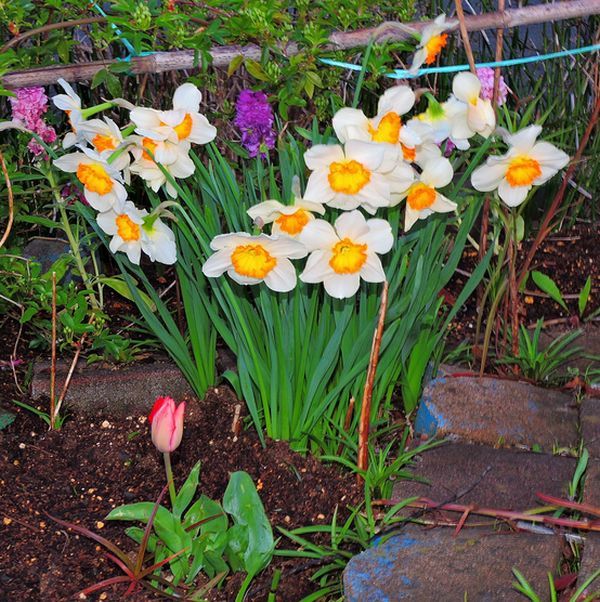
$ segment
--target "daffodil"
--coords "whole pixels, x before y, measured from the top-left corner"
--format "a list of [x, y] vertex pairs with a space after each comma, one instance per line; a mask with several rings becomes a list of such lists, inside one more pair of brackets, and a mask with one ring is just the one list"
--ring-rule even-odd
[[[135, 107], [130, 114], [131, 120], [136, 126], [136, 132], [144, 137], [159, 141], [166, 140], [174, 144], [182, 142], [201, 144], [206, 144], [214, 139], [216, 135], [216, 128], [210, 124], [205, 116], [199, 113], [200, 104], [202, 97], [201, 93], [196, 86], [189, 82], [178, 87], [174, 93], [172, 110], [162, 111], [149, 108]], [[162, 163], [163, 159], [157, 159]]]
[[310, 221], [315, 219], [314, 213], [325, 214], [325, 209], [322, 204], [305, 200], [301, 198], [296, 198], [294, 204], [290, 205], [285, 205], [278, 201], [274, 200], [268, 200], [253, 206], [246, 212], [254, 221], [259, 227], [272, 222], [272, 235], [283, 235], [296, 238]]
[[399, 158], [399, 152], [397, 147], [387, 144], [350, 140], [343, 147], [339, 145], [315, 145], [304, 154], [305, 163], [312, 172], [308, 180], [304, 198], [310, 201], [323, 203], [331, 207], [347, 210], [353, 210], [359, 207], [374, 215], [378, 208], [390, 205], [392, 193], [405, 191], [411, 183], [414, 176], [411, 168]]
[[508, 152], [501, 156], [490, 156], [484, 165], [474, 170], [471, 177], [471, 183], [476, 190], [486, 192], [497, 189], [499, 196], [505, 204], [511, 207], [520, 205], [526, 198], [531, 188], [545, 183], [569, 162], [569, 156], [548, 142], [535, 142], [542, 130], [540, 125], [531, 125], [513, 134], [507, 134], [504, 139], [510, 147]]
[[442, 188], [450, 183], [453, 177], [453, 169], [448, 159], [440, 157], [431, 160], [425, 164], [422, 171], [417, 180], [401, 197], [406, 198], [405, 221], [405, 230], [409, 231], [417, 220], [426, 218], [434, 212], [443, 213], [453, 211], [457, 208], [456, 204], [437, 191], [438, 188]]
[[202, 270], [207, 277], [220, 277], [225, 271], [236, 282], [243, 285], [251, 285], [263, 282], [271, 289], [277, 292], [287, 292], [293, 289], [296, 285], [297, 280], [296, 271], [290, 259], [298, 259], [306, 256], [307, 252], [303, 244], [289, 237], [276, 237], [263, 234], [253, 236], [247, 233], [241, 232], [216, 236], [212, 241], [210, 246], [215, 252], [204, 264]]
[[[195, 164], [189, 156], [190, 144], [186, 143], [175, 144], [168, 141], [158, 141], [150, 138], [130, 137], [136, 143], [131, 149], [134, 160], [130, 167], [130, 171], [140, 176], [155, 193], [164, 185], [167, 193], [171, 198], [177, 198], [177, 191], [159, 167], [157, 161], [174, 179], [183, 179], [192, 175], [195, 170]], [[161, 162], [157, 157], [163, 158]]]
[[106, 159], [91, 149], [83, 148], [81, 152], [70, 153], [54, 160], [54, 165], [63, 171], [70, 173], [75, 173], [77, 178], [84, 187], [84, 195], [89, 204], [98, 211], [103, 212], [113, 208], [120, 209], [126, 201], [127, 193], [123, 185], [123, 178], [118, 169], [108, 163]]
[[113, 253], [124, 252], [132, 263], [139, 265], [142, 250], [148, 255], [151, 260], [170, 265], [176, 262], [176, 251], [175, 238], [172, 230], [161, 221], [157, 214], [150, 214], [144, 209], [137, 209], [132, 202], [128, 201], [118, 210], [113, 209], [98, 214], [96, 218], [98, 225], [108, 234], [112, 237], [109, 247]]
[[433, 64], [447, 43], [447, 34], [443, 33], [455, 26], [455, 22], [446, 22], [446, 18], [445, 14], [441, 14], [429, 25], [424, 28], [411, 65], [410, 72], [415, 74], [424, 63], [428, 65]]
[[[107, 158], [116, 150], [126, 144], [121, 131], [115, 122], [106, 116], [103, 120], [99, 119], [93, 119], [83, 122], [80, 127], [81, 133], [85, 139], [94, 149], [100, 155]], [[122, 171], [128, 167], [130, 162], [130, 156], [128, 152], [123, 152], [116, 157], [111, 163], [117, 170]]]
[[85, 121], [82, 115], [82, 109], [81, 100], [70, 84], [61, 78], [57, 82], [64, 90], [66, 94], [59, 94], [52, 97], [52, 101], [55, 106], [67, 114], [72, 131], [67, 133], [63, 140], [63, 148], [69, 148], [83, 141], [82, 133], [79, 130], [79, 126]]
[[388, 222], [382, 219], [366, 219], [361, 212], [355, 210], [343, 214], [336, 220], [334, 226], [324, 220], [316, 219], [306, 226], [300, 237], [310, 254], [300, 278], [305, 283], [318, 283], [323, 282], [325, 290], [332, 297], [341, 299], [353, 296], [359, 289], [361, 279], [371, 283], [383, 282], [386, 277], [378, 254], [385, 254], [392, 248], [394, 240], [391, 228]]
[[344, 143], [353, 140], [394, 144], [402, 144], [412, 147], [422, 142], [415, 132], [403, 126], [401, 116], [411, 110], [415, 101], [415, 95], [411, 87], [400, 85], [388, 89], [379, 99], [377, 115], [370, 119], [366, 117], [362, 110], [350, 108], [343, 108], [336, 113], [333, 118], [333, 127], [340, 142]]
[[456, 98], [466, 104], [466, 109], [464, 122], [457, 120], [454, 125], [452, 132], [453, 137], [462, 138], [470, 138], [472, 134], [476, 132], [487, 138], [494, 130], [496, 126], [496, 120], [495, 113], [490, 100], [481, 98], [481, 81], [473, 74], [469, 72], [463, 72], [455, 76], [453, 80], [453, 93]]
[[449, 138], [458, 149], [465, 150], [469, 148], [468, 138], [475, 133], [471, 131], [465, 132], [463, 128], [458, 128], [457, 124], [466, 123], [466, 117], [467, 107], [465, 103], [452, 96], [445, 103], [439, 103], [432, 98], [427, 110], [417, 115], [407, 123], [407, 129], [412, 130], [420, 137], [422, 142], [431, 142], [439, 144]]

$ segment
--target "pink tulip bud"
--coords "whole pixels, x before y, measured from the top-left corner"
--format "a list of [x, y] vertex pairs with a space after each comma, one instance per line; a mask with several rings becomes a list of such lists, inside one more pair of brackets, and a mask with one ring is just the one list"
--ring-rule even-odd
[[182, 437], [185, 406], [185, 401], [176, 406], [175, 401], [169, 397], [158, 397], [149, 416], [149, 421], [151, 425], [152, 440], [154, 444], [159, 451], [164, 453], [174, 451], [180, 444]]

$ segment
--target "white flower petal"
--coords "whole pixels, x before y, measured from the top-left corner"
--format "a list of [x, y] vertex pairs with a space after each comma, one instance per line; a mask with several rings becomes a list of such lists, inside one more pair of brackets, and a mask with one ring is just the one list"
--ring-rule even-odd
[[522, 186], [512, 187], [505, 178], [503, 179], [498, 188], [498, 193], [502, 201], [509, 207], [514, 207], [519, 205], [524, 202], [531, 187], [532, 186]]
[[267, 286], [272, 290], [278, 292], [287, 292], [293, 289], [296, 285], [297, 279], [296, 270], [291, 261], [285, 258], [281, 258], [277, 260], [277, 265], [265, 276], [264, 281]]
[[345, 213], [338, 217], [335, 222], [335, 229], [340, 239], [348, 238], [352, 241], [368, 234], [369, 228], [365, 219], [361, 212], [357, 210], [353, 210]]
[[326, 221], [321, 219], [315, 219], [307, 224], [299, 235], [299, 240], [306, 248], [310, 252], [317, 249], [329, 248], [336, 244], [339, 239], [332, 225]]
[[331, 297], [339, 299], [349, 298], [356, 294], [360, 286], [360, 276], [358, 273], [354, 274], [340, 274], [332, 273], [323, 280], [325, 290]]
[[381, 254], [389, 253], [394, 243], [394, 238], [390, 224], [386, 220], [377, 218], [366, 221], [368, 228], [368, 232], [357, 239], [355, 242], [368, 245], [368, 251]]
[[185, 83], [177, 88], [173, 96], [173, 107], [176, 109], [180, 109], [190, 113], [198, 113], [202, 97], [202, 95], [198, 88], [193, 83]]
[[394, 112], [401, 116], [411, 110], [415, 102], [415, 93], [408, 85], [398, 85], [390, 88], [380, 97], [378, 104], [378, 109], [377, 114], [382, 116], [389, 112]]
[[207, 259], [202, 268], [203, 274], [208, 277], [219, 277], [227, 270], [231, 268], [231, 249], [223, 249], [217, 251]]
[[420, 177], [421, 182], [429, 186], [436, 188], [441, 188], [449, 184], [452, 180], [454, 174], [452, 166], [448, 159], [441, 157], [425, 164]]
[[433, 212], [443, 213], [455, 211], [457, 207], [457, 204], [441, 194], [437, 193], [436, 198], [434, 202], [430, 207]]
[[344, 161], [345, 157], [343, 148], [339, 145], [315, 145], [304, 153], [304, 160], [309, 170], [316, 170], [320, 168], [324, 168], [328, 169], [331, 163]]
[[300, 280], [306, 283], [317, 283], [321, 282], [332, 273], [332, 269], [329, 264], [332, 254], [330, 250], [322, 249], [317, 249], [309, 255], [303, 271], [300, 275]]
[[377, 255], [369, 254], [360, 271], [360, 277], [367, 282], [376, 283], [385, 281], [386, 276], [379, 258]]
[[544, 167], [555, 169], [557, 171], [565, 167], [569, 163], [570, 158], [567, 154], [550, 143], [542, 141], [534, 145], [529, 155], [540, 163]]
[[474, 103], [479, 99], [481, 88], [481, 82], [477, 76], [470, 72], [460, 72], [453, 79], [452, 86], [453, 94], [460, 100], [466, 103]]
[[542, 127], [538, 125], [531, 125], [513, 134], [505, 134], [504, 139], [507, 144], [513, 147], [518, 154], [528, 154], [534, 145], [537, 138], [542, 131]]
[[371, 141], [371, 136], [368, 129], [369, 122], [363, 111], [351, 108], [341, 108], [333, 117], [332, 124], [337, 137], [342, 143], [352, 140], [356, 140]]

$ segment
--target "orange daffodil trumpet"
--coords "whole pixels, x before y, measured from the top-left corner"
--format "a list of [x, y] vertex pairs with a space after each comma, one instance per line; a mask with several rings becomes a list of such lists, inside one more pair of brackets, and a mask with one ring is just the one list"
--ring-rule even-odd
[[307, 225], [300, 238], [310, 253], [300, 279], [307, 283], [323, 283], [325, 290], [330, 296], [340, 299], [351, 297], [358, 291], [361, 279], [373, 283], [383, 282], [386, 278], [378, 254], [385, 254], [391, 250], [394, 240], [389, 222], [381, 219], [366, 219], [357, 209], [339, 216], [333, 226], [324, 220], [318, 219]]
[[418, 180], [414, 183], [410, 187], [402, 196], [406, 198], [405, 221], [405, 230], [409, 231], [417, 220], [426, 218], [434, 212], [443, 213], [454, 211], [458, 205], [438, 192], [437, 188], [442, 188], [449, 184], [453, 177], [453, 169], [448, 159], [440, 157], [431, 160], [424, 165], [422, 173], [418, 176]]
[[97, 222], [104, 232], [112, 236], [109, 248], [114, 253], [120, 251], [125, 252], [132, 263], [139, 265], [142, 251], [148, 255], [151, 260], [170, 265], [176, 262], [176, 251], [175, 238], [172, 230], [161, 221], [158, 212], [149, 213], [144, 209], [138, 210], [132, 202], [127, 201], [121, 209], [112, 209], [97, 216]]
[[314, 202], [319, 202], [338, 209], [351, 210], [361, 207], [370, 214], [374, 214], [379, 208], [390, 206], [393, 193], [401, 193], [409, 187], [414, 177], [411, 168], [399, 160], [398, 149], [390, 144], [379, 144], [350, 139], [343, 147], [339, 145], [317, 145], [306, 151], [304, 158], [306, 165], [312, 172], [308, 180], [304, 198]]
[[219, 235], [211, 241], [211, 249], [216, 251], [205, 263], [201, 271], [208, 277], [219, 277], [225, 272], [237, 283], [243, 285], [251, 285], [263, 282], [272, 290], [279, 292], [288, 292], [296, 286], [296, 271], [290, 259], [299, 259], [306, 256], [307, 251], [303, 244], [286, 236], [280, 238], [263, 234], [253, 236], [244, 232]]
[[501, 200], [510, 207], [515, 207], [523, 203], [532, 187], [545, 183], [569, 162], [569, 156], [548, 142], [536, 142], [537, 138], [542, 131], [542, 127], [537, 125], [531, 125], [513, 134], [504, 133], [504, 139], [510, 148], [505, 155], [488, 157], [486, 163], [474, 170], [471, 176], [471, 183], [476, 190], [486, 192], [497, 190]]
[[118, 209], [122, 208], [127, 198], [127, 193], [123, 183], [123, 177], [117, 169], [108, 163], [106, 158], [96, 152], [86, 148], [82, 148], [82, 152], [77, 152], [66, 155], [54, 160], [54, 165], [63, 171], [76, 174], [78, 181], [83, 185], [85, 198], [94, 209], [101, 212], [106, 211], [114, 207]]
[[410, 69], [410, 73], [416, 73], [423, 64], [429, 65], [433, 64], [447, 43], [447, 35], [445, 32], [455, 26], [456, 22], [446, 22], [446, 18], [445, 14], [441, 14], [430, 24], [425, 27], [422, 32], [420, 41], [415, 52]]

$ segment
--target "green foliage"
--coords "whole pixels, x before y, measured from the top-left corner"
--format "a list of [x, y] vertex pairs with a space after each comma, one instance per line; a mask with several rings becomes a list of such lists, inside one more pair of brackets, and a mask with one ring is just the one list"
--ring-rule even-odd
[[[177, 494], [172, 512], [160, 504], [155, 512], [155, 505], [146, 501], [117, 507], [106, 516], [108, 520], [138, 521], [147, 524], [154, 510], [153, 532], [148, 541], [148, 550], [154, 554], [154, 562], [159, 563], [172, 556], [178, 555], [169, 562], [173, 587], [182, 584], [191, 585], [201, 571], [210, 579], [221, 580], [230, 570], [246, 572], [248, 585], [254, 576], [268, 565], [273, 555], [274, 543], [271, 527], [252, 479], [246, 472], [236, 472], [232, 474], [223, 499], [223, 506], [202, 494], [193, 504], [198, 487], [200, 464], [197, 463]], [[144, 530], [131, 526], [125, 532], [138, 543], [143, 542]], [[230, 526], [228, 514], [232, 522]]]
[[541, 290], [547, 294], [556, 302], [568, 311], [567, 306], [559, 289], [555, 282], [548, 276], [538, 271], [533, 271], [531, 275], [535, 283]]
[[[520, 593], [531, 602], [542, 602], [549, 599], [552, 602], [557, 602], [558, 596], [552, 575], [548, 573], [549, 592], [548, 596], [542, 596], [535, 592], [532, 586], [518, 569], [513, 568], [513, 573], [517, 580], [513, 585], [514, 589]], [[592, 602], [600, 597], [600, 589], [590, 593], [588, 589], [597, 578], [600, 577], [600, 568], [587, 578], [568, 599], [568, 602]]]
[[520, 331], [519, 356], [510, 355], [496, 361], [500, 363], [518, 365], [523, 375], [539, 383], [547, 383], [557, 377], [559, 369], [569, 361], [581, 354], [581, 348], [572, 345], [581, 334], [581, 330], [567, 332], [554, 339], [543, 349], [540, 345], [540, 337], [544, 321], [539, 319], [531, 336], [525, 326], [521, 326]]

